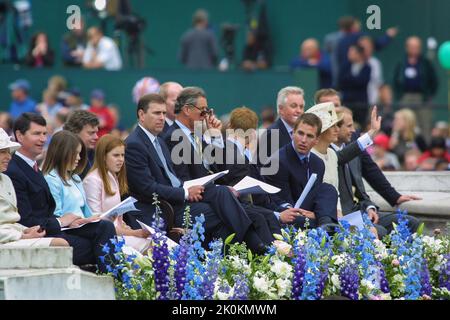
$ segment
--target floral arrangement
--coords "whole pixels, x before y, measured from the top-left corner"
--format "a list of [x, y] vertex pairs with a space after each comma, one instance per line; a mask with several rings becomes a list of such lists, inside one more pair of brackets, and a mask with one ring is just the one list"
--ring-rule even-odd
[[[432, 236], [423, 235], [423, 224], [413, 235], [409, 231], [405, 212], [397, 211], [399, 222], [391, 233], [382, 240], [375, 239], [370, 230], [372, 226], [366, 215], [364, 228], [358, 229], [343, 222], [331, 237], [322, 228], [299, 230], [292, 227], [284, 229], [264, 256], [256, 256], [241, 243], [233, 243], [233, 234], [224, 241], [218, 239], [210, 243], [207, 250], [201, 245], [204, 241], [204, 216], [196, 216], [191, 227], [191, 218], [188, 209], [185, 218], [186, 231], [178, 245], [171, 253], [168, 249], [160, 219], [156, 216], [154, 227], [159, 231], [152, 236], [153, 245], [146, 255], [125, 253], [123, 239], [114, 240], [116, 264], [108, 266], [108, 271], [114, 277], [117, 299], [231, 300], [288, 299], [297, 300], [338, 299], [363, 300], [379, 300], [404, 299], [411, 300], [450, 299], [450, 237], [437, 232]], [[110, 249], [105, 247], [105, 259]]]

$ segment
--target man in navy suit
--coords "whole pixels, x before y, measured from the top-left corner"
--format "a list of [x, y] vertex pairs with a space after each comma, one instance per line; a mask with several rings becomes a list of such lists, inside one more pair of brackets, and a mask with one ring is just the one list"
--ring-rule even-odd
[[304, 112], [305, 101], [303, 88], [289, 86], [280, 90], [277, 97], [277, 104], [278, 120], [267, 129], [260, 137], [258, 145], [258, 165], [264, 165], [267, 161], [269, 157], [279, 149], [285, 145], [291, 142], [291, 139], [293, 128], [297, 120]]
[[278, 163], [278, 171], [274, 174], [264, 176], [268, 183], [281, 189], [281, 191], [273, 196], [277, 203], [284, 203], [286, 206], [293, 207], [300, 196], [307, 183], [309, 178], [313, 173], [317, 174], [317, 179], [301, 206], [302, 209], [310, 211], [314, 213], [316, 218], [315, 222], [317, 226], [322, 226], [337, 223], [337, 193], [334, 187], [323, 182], [323, 178], [325, 170], [325, 166], [322, 160], [310, 151], [317, 142], [321, 131], [322, 124], [320, 118], [313, 114], [310, 113], [301, 115], [293, 127], [292, 142], [282, 147], [279, 151], [272, 155], [269, 163], [273, 167], [274, 163]]
[[155, 208], [153, 204], [153, 194], [157, 194], [162, 199], [166, 200], [173, 206], [175, 214], [175, 226], [182, 227], [186, 204], [190, 206], [190, 212], [193, 217], [201, 214], [205, 214], [205, 229], [207, 237], [206, 243], [213, 237], [224, 239], [232, 233], [236, 233], [235, 240], [239, 242], [245, 241], [250, 249], [258, 253], [263, 253], [265, 245], [257, 235], [250, 220], [236, 198], [227, 190], [214, 188], [214, 185], [183, 187], [183, 180], [177, 177], [168, 148], [163, 140], [158, 136], [162, 131], [165, 123], [166, 105], [164, 100], [159, 94], [149, 94], [139, 100], [137, 109], [138, 125], [126, 140], [126, 149], [125, 158], [130, 194], [138, 200], [136, 207], [142, 211], [131, 214], [127, 214], [127, 218], [132, 227], [137, 228], [134, 219], [138, 219], [148, 224], [152, 223]]
[[[182, 161], [173, 165], [177, 176], [184, 180], [190, 180], [200, 178], [220, 171], [219, 166], [223, 161], [224, 142], [221, 133], [222, 125], [221, 121], [216, 118], [212, 112], [208, 113], [206, 94], [203, 89], [196, 87], [187, 87], [179, 95], [175, 106], [176, 120], [167, 133], [165, 137], [165, 141], [172, 153], [172, 157], [180, 157]], [[273, 233], [281, 234], [280, 225], [271, 211], [261, 207], [256, 206], [238, 197], [247, 215], [252, 221], [258, 235], [266, 245], [270, 245], [274, 240]], [[229, 193], [233, 192], [237, 195], [234, 189], [229, 186], [218, 186], [214, 187]], [[207, 132], [203, 133], [203, 122], [207, 124]], [[208, 134], [209, 136], [208, 143], [206, 141]], [[222, 184], [220, 179], [217, 183]], [[210, 153], [208, 149], [212, 149]]]
[[[86, 225], [80, 228], [62, 232], [61, 227], [70, 227], [74, 221], [81, 217], [68, 213], [61, 217], [56, 217], [53, 213], [55, 209], [55, 203], [47, 183], [37, 165], [36, 158], [42, 153], [47, 136], [46, 121], [42, 116], [31, 113], [24, 113], [14, 122], [14, 132], [16, 139], [22, 146], [14, 155], [5, 173], [10, 177], [13, 183], [17, 198], [18, 211], [21, 217], [20, 223], [28, 227], [38, 225], [46, 232], [46, 236], [64, 238], [73, 248], [73, 261], [75, 265], [83, 265], [97, 262], [100, 272], [106, 272], [106, 266], [100, 257], [106, 255], [102, 250], [102, 245], [106, 244], [116, 235], [114, 225], [108, 221], [102, 221]], [[111, 256], [115, 252], [110, 244]]]

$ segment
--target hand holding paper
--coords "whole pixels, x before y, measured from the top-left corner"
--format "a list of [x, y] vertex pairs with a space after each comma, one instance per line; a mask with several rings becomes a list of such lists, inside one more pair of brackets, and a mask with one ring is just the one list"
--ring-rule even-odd
[[220, 178], [225, 175], [228, 174], [229, 170], [227, 170], [214, 174], [210, 175], [200, 178], [187, 181], [184, 182], [183, 186], [186, 190], [187, 189], [193, 186], [202, 186], [207, 184], [207, 183], [215, 181], [215, 180]]
[[135, 207], [134, 203], [138, 200], [132, 197], [128, 197], [123, 201], [106, 212], [99, 216], [103, 219], [106, 219], [113, 220], [118, 216], [122, 215], [127, 212], [131, 211], [135, 211], [139, 210]]
[[[144, 223], [138, 220], [136, 220], [144, 230], [146, 230], [152, 235], [156, 233], [156, 231], [154, 228], [150, 227]], [[171, 250], [178, 246], [178, 244], [174, 241], [164, 236], [162, 237], [166, 238], [166, 242], [167, 244], [169, 249]]]

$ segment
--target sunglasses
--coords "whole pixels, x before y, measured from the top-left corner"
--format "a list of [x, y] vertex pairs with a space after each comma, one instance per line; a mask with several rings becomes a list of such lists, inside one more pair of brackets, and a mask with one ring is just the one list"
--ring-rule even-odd
[[207, 115], [209, 116], [212, 115], [214, 109], [206, 107], [206, 109], [202, 109], [192, 104], [188, 104], [188, 106], [190, 106], [196, 108], [196, 109], [201, 111], [200, 114], [201, 117], [203, 117]]

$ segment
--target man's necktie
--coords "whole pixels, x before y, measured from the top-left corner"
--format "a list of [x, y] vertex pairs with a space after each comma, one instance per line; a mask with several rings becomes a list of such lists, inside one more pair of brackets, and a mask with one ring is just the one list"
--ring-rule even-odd
[[33, 168], [36, 173], [39, 172], [39, 168], [37, 162], [35, 162]]
[[157, 137], [154, 141], [154, 145], [158, 155], [162, 163], [166, 173], [170, 180], [173, 187], [179, 187], [181, 186], [181, 182], [180, 181], [170, 170], [167, 165], [167, 163], [162, 151], [161, 147], [159, 143], [158, 139]]
[[309, 167], [309, 158], [305, 156], [304, 158], [300, 160], [302, 166], [305, 170], [307, 179], [308, 181], [310, 176]]

